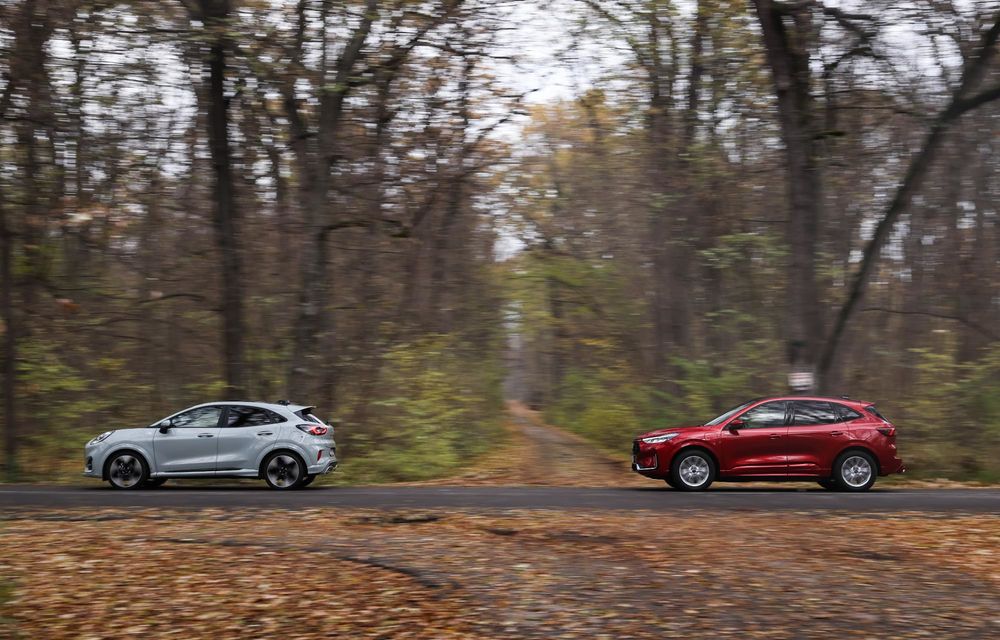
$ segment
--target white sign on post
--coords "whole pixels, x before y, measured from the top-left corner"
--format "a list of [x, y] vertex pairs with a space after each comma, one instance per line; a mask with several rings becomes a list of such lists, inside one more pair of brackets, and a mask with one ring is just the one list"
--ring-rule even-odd
[[790, 372], [788, 378], [788, 383], [790, 388], [796, 391], [801, 391], [812, 390], [814, 383], [814, 376], [812, 372], [806, 371]]

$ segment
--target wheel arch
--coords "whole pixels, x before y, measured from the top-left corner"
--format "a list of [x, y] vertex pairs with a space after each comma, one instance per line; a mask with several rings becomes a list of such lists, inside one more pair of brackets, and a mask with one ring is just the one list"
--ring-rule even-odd
[[679, 448], [669, 460], [668, 473], [673, 467], [674, 461], [683, 453], [693, 450], [699, 450], [709, 455], [715, 467], [715, 478], [719, 476], [721, 468], [719, 459], [717, 455], [706, 443], [699, 441], [692, 441], [690, 444], [686, 443]]
[[262, 457], [258, 465], [258, 479], [264, 479], [264, 467], [267, 461], [273, 456], [282, 453], [287, 453], [295, 456], [303, 466], [303, 473], [308, 474], [308, 464], [304, 455], [296, 448], [285, 445], [278, 445], [268, 450]]
[[883, 475], [881, 463], [877, 454], [868, 447], [857, 443], [853, 443], [846, 446], [834, 456], [831, 466], [831, 473], [835, 473], [836, 463], [849, 452], [856, 451], [864, 453], [871, 457], [874, 461], [876, 474], [878, 476]]
[[150, 461], [150, 456], [139, 447], [131, 445], [123, 445], [110, 451], [106, 454], [102, 463], [102, 480], [109, 481], [109, 469], [112, 459], [117, 455], [121, 453], [129, 453], [139, 457], [146, 466], [147, 474], [153, 473]]

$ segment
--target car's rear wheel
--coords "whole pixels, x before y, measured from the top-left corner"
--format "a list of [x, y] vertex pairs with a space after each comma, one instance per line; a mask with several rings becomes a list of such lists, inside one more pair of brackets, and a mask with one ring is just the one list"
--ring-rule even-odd
[[678, 488], [677, 486], [671, 478], [669, 478], [664, 479], [664, 480], [667, 485], [676, 490]]
[[304, 463], [297, 455], [287, 452], [275, 452], [266, 459], [263, 465], [263, 477], [270, 488], [280, 490], [288, 490], [298, 488], [306, 477]]
[[142, 457], [135, 453], [127, 451], [118, 453], [112, 455], [107, 464], [107, 477], [110, 485], [116, 489], [128, 490], [142, 487], [148, 478], [148, 468]]
[[167, 478], [150, 478], [144, 483], [147, 488], [156, 488], [161, 486], [167, 482]]
[[699, 491], [707, 489], [713, 482], [716, 470], [714, 462], [708, 454], [699, 450], [688, 450], [680, 453], [675, 457], [671, 466], [671, 480], [677, 489], [685, 491]]
[[838, 490], [840, 487], [836, 480], [832, 478], [825, 478], [817, 481], [820, 486], [827, 490]]
[[857, 492], [866, 491], [876, 482], [877, 470], [875, 461], [870, 454], [863, 451], [848, 451], [841, 455], [837, 460], [834, 466], [834, 477], [841, 490]]
[[304, 487], [308, 486], [317, 478], [316, 474], [310, 474], [305, 477], [299, 486]]

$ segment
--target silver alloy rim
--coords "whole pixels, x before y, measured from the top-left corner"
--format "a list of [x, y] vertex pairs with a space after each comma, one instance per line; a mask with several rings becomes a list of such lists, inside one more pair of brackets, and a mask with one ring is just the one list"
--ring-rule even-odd
[[286, 455], [277, 455], [268, 464], [266, 472], [268, 478], [273, 485], [282, 488], [286, 488], [292, 486], [298, 479], [300, 474], [298, 462], [292, 456]]
[[694, 487], [700, 486], [707, 481], [710, 471], [708, 463], [704, 458], [696, 455], [692, 455], [681, 461], [679, 468], [679, 474], [681, 479], [687, 486]]
[[861, 456], [851, 456], [845, 460], [842, 466], [842, 476], [845, 483], [852, 487], [862, 487], [869, 481], [872, 476], [872, 468], [870, 462], [865, 458]]
[[134, 486], [140, 481], [142, 473], [142, 469], [140, 461], [136, 457], [127, 454], [123, 454], [112, 461], [109, 471], [109, 477], [115, 485], [124, 488], [129, 488]]

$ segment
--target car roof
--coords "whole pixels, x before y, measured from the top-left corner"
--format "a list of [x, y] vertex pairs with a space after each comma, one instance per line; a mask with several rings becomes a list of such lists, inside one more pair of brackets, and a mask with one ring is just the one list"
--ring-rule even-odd
[[297, 412], [306, 409], [312, 409], [316, 407], [309, 405], [303, 405], [288, 403], [288, 404], [273, 402], [250, 401], [240, 400], [221, 400], [219, 401], [207, 402], [196, 405], [190, 408], [196, 408], [205, 406], [224, 405], [241, 405], [265, 408], [273, 410], [287, 410], [293, 412]]
[[866, 401], [845, 397], [818, 396], [787, 395], [789, 396], [779, 396], [763, 398], [756, 400], [761, 402], [765, 401], [796, 400], [834, 402], [851, 405], [866, 406], [874, 404]]

